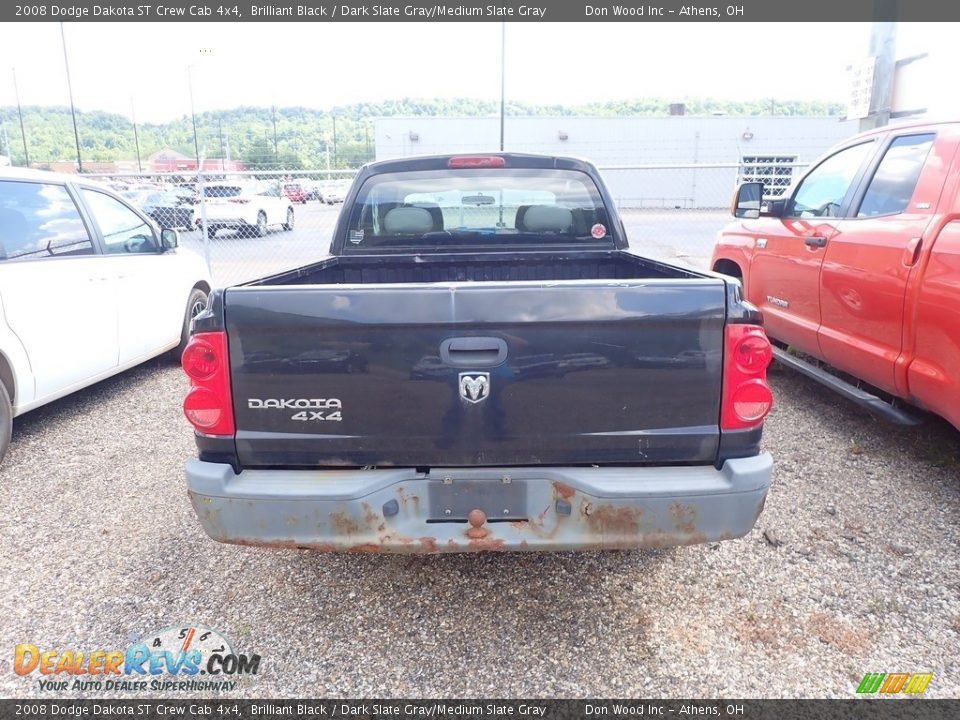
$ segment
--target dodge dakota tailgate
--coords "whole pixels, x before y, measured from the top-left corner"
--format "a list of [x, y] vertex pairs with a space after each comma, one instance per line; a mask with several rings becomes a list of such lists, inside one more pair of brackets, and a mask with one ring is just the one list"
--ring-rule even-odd
[[243, 467], [310, 467], [625, 464], [706, 464], [714, 461], [718, 447], [725, 295], [721, 279], [592, 280], [253, 287], [229, 288], [224, 295], [224, 311], [229, 349], [238, 460]]

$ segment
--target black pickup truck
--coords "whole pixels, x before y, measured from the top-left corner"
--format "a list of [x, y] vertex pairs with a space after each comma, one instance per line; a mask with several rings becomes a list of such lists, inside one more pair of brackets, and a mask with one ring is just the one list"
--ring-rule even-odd
[[189, 495], [205, 532], [222, 542], [339, 551], [423, 552], [658, 547], [736, 538], [748, 533], [763, 510], [773, 462], [760, 448], [762, 423], [773, 402], [765, 374], [772, 354], [757, 310], [742, 299], [739, 282], [719, 275], [693, 272], [631, 254], [623, 225], [595, 166], [581, 160], [517, 154], [430, 157], [377, 162], [360, 170], [339, 217], [329, 257], [306, 267], [213, 293], [206, 312], [197, 318], [182, 362], [192, 384], [183, 407], [196, 432], [199, 458], [187, 461]]

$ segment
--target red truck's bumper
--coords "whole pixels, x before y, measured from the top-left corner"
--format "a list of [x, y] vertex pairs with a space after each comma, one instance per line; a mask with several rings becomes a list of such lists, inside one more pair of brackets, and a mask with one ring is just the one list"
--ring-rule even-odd
[[772, 470], [771, 455], [764, 453], [754, 457], [728, 460], [719, 471], [711, 466], [598, 468], [558, 467], [432, 469], [429, 475], [412, 469], [338, 470], [246, 470], [237, 475], [229, 465], [188, 460], [187, 476], [190, 499], [205, 531], [215, 540], [237, 544], [332, 551], [417, 553], [498, 550], [563, 550], [666, 547], [737, 538], [751, 531], [764, 505]]

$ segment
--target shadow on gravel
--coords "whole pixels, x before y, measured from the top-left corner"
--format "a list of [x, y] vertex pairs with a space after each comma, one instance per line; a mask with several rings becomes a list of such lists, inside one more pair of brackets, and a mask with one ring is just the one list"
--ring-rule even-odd
[[[11, 448], [15, 446], [19, 439], [24, 440], [49, 429], [50, 424], [67, 415], [74, 416], [94, 412], [104, 403], [111, 400], [135, 385], [148, 379], [157, 372], [178, 366], [180, 362], [168, 353], [106, 379], [21, 415], [14, 420]], [[152, 397], [149, 402], [157, 400]]]
[[939, 468], [960, 470], [960, 432], [945, 420], [935, 415], [916, 410], [924, 422], [918, 427], [905, 427], [896, 425], [875, 416], [813, 380], [791, 370], [779, 367], [774, 363], [770, 376], [776, 405], [778, 395], [782, 395], [799, 404], [810, 405], [823, 419], [824, 433], [845, 433], [850, 444], [849, 452], [855, 456], [871, 452], [882, 452], [905, 456], [918, 462], [931, 464]]

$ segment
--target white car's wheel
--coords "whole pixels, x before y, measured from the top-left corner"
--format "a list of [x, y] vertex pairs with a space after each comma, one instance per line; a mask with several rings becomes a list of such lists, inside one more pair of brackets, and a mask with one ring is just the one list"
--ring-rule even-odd
[[268, 228], [267, 223], [267, 217], [265, 211], [260, 211], [257, 216], [256, 233], [257, 237], [264, 237], [267, 233]]
[[286, 215], [286, 221], [283, 226], [284, 231], [289, 231], [293, 230], [294, 226], [294, 212], [293, 208], [288, 208]]
[[189, 295], [184, 316], [180, 342], [178, 346], [174, 351], [178, 360], [182, 355], [190, 338], [191, 323], [193, 319], [206, 309], [208, 294], [200, 288], [194, 288]]
[[0, 461], [2, 461], [11, 439], [13, 411], [11, 401], [8, 393], [4, 384], [0, 381]]

